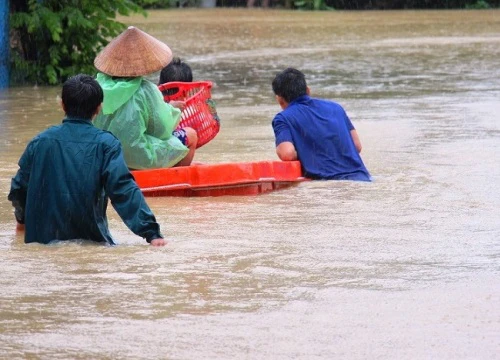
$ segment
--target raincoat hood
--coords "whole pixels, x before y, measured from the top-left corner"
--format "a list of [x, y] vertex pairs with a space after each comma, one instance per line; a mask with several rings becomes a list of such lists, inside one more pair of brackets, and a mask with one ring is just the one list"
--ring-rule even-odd
[[113, 113], [130, 99], [139, 88], [143, 79], [142, 77], [124, 78], [114, 78], [103, 73], [98, 73], [96, 79], [103, 89], [104, 97], [102, 111], [104, 115], [112, 114]]

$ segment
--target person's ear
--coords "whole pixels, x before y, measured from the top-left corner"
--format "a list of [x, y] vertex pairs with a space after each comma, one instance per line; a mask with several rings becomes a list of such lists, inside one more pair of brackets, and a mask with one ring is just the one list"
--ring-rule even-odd
[[278, 95], [276, 95], [276, 99], [278, 103], [283, 110], [288, 106], [288, 104], [284, 99], [284, 98]]
[[310, 89], [307, 85], [306, 90], [306, 94], [309, 95], [310, 95]]
[[62, 99], [59, 100], [60, 104], [60, 105], [64, 113], [66, 114], [66, 111], [65, 106], [62, 100]]

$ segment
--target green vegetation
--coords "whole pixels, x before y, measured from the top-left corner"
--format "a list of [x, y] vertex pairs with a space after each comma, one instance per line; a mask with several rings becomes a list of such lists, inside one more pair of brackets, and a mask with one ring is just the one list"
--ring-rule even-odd
[[294, 1], [294, 5], [297, 9], [306, 10], [334, 10], [334, 8], [332, 7], [327, 6], [326, 1], [324, 0], [296, 0]]
[[178, 1], [179, 0], [136, 0], [135, 3], [145, 9], [152, 9], [157, 8], [161, 9], [175, 7]]
[[115, 0], [84, 1], [74, 0], [19, 0], [11, 2], [11, 83], [16, 84], [25, 82], [43, 84], [56, 84], [62, 82], [70, 76], [80, 72], [95, 73], [93, 61], [98, 52], [108, 43], [110, 39], [118, 35], [124, 29], [125, 25], [115, 21], [116, 14], [127, 15], [132, 12], [144, 12], [138, 5], [131, 1]]
[[483, 0], [478, 0], [476, 3], [472, 4], [470, 4], [466, 5], [466, 8], [469, 9], [486, 9], [490, 8], [490, 6], [488, 2]]

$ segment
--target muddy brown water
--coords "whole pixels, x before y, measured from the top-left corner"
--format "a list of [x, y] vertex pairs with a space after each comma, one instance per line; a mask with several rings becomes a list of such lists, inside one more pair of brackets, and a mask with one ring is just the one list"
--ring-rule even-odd
[[275, 73], [291, 65], [304, 71], [314, 96], [336, 100], [344, 105], [363, 142], [362, 158], [376, 181], [370, 184], [349, 182], [311, 182], [266, 195], [246, 197], [188, 198], [148, 198], [170, 245], [156, 250], [130, 232], [111, 209], [109, 226], [120, 245], [110, 248], [91, 244], [25, 245], [15, 231], [12, 209], [6, 198], [19, 156], [32, 136], [63, 118], [58, 104], [60, 87], [18, 87], [0, 92], [0, 273], [0, 359], [248, 359], [499, 358], [500, 346], [500, 11], [301, 12], [232, 9], [151, 11], [148, 18], [137, 16], [121, 19], [158, 37], [191, 65], [196, 79], [214, 81], [213, 91], [223, 128], [214, 141], [199, 150], [195, 160], [205, 162], [276, 160], [270, 121], [278, 109], [269, 85]]

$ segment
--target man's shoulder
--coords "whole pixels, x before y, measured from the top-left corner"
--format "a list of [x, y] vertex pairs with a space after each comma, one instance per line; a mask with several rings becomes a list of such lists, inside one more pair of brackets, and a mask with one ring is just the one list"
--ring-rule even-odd
[[97, 128], [95, 128], [98, 135], [100, 141], [105, 144], [111, 147], [115, 146], [120, 145], [120, 141], [119, 140], [112, 132], [105, 130]]
[[116, 136], [111, 132], [97, 127], [93, 125], [89, 126], [79, 127], [79, 133], [82, 137], [82, 140], [85, 142], [95, 143], [95, 142], [103, 144], [107, 146], [113, 147], [118, 145], [121, 143]]
[[[80, 139], [75, 140], [80, 141], [94, 143], [99, 143], [110, 148], [121, 146], [121, 143], [115, 135], [109, 131], [100, 129], [94, 126], [91, 126], [86, 128], [80, 129], [79, 135], [81, 136]], [[68, 137], [63, 124], [51, 126], [34, 137], [30, 141], [29, 145], [33, 146], [37, 144], [48, 142], [55, 140], [72, 141], [72, 139]]]
[[272, 122], [273, 127], [276, 123], [284, 121], [287, 121], [287, 116], [286, 109], [277, 113], [274, 117], [272, 121]]
[[32, 139], [30, 143], [35, 143], [41, 140], [48, 139], [52, 138], [57, 136], [57, 135], [61, 130], [62, 124], [57, 124], [59, 125], [54, 125], [50, 126], [46, 129], [41, 132], [34, 137]]
[[50, 126], [46, 129], [39, 133], [36, 137], [47, 137], [60, 131], [62, 126], [62, 124], [58, 124], [56, 125], [52, 125]]

